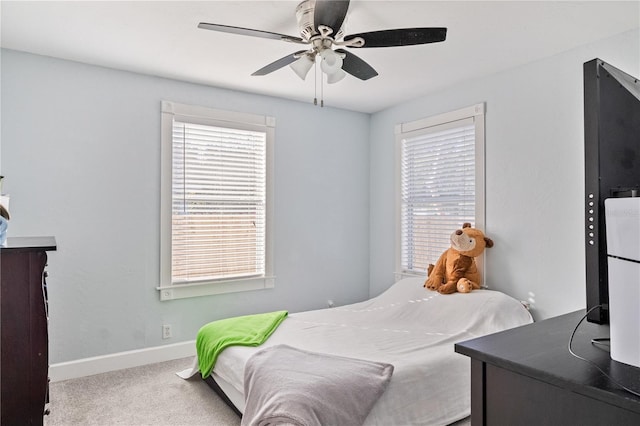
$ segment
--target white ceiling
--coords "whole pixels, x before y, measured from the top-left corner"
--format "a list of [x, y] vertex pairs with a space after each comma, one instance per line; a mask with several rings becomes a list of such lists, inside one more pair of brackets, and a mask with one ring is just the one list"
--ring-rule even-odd
[[[297, 1], [78, 1], [62, 2], [1, 1], [1, 47], [109, 67], [243, 91], [309, 102], [314, 98], [313, 69], [303, 82], [287, 66], [266, 76], [254, 77], [249, 75], [268, 63], [301, 49], [300, 45], [273, 40], [221, 33], [199, 29], [197, 25], [200, 21], [256, 29], [298, 36], [295, 14]], [[374, 1], [352, 0], [345, 26], [345, 34], [395, 28], [443, 26], [449, 28], [446, 42], [417, 46], [351, 50], [375, 68], [380, 75], [367, 81], [362, 81], [350, 76], [333, 85], [324, 85], [324, 105], [371, 113], [416, 97], [420, 97], [463, 81], [499, 72], [597, 40], [640, 27], [640, 5], [639, 1], [439, 1]]]

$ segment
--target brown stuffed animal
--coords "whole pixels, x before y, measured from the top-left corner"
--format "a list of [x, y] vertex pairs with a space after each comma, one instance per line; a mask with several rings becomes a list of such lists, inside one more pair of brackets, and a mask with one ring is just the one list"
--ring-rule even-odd
[[485, 236], [480, 230], [471, 227], [471, 223], [465, 223], [462, 228], [455, 231], [450, 237], [451, 247], [442, 254], [435, 265], [430, 264], [428, 268], [428, 277], [424, 285], [428, 289], [437, 291], [443, 294], [450, 294], [456, 292], [467, 293], [474, 289], [481, 289], [481, 276], [477, 269], [474, 258], [480, 255], [486, 247], [490, 248], [494, 245], [493, 241]]

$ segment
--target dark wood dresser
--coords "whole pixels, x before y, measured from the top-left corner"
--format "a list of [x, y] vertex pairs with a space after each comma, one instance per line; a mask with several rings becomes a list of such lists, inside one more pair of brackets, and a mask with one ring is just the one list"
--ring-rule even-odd
[[[585, 313], [583, 310], [498, 333], [456, 344], [455, 351], [471, 357], [471, 426], [488, 425], [556, 425], [569, 426], [640, 425], [640, 397], [627, 392], [612, 382], [593, 365], [571, 355], [568, 350], [568, 343], [573, 330]], [[609, 337], [609, 327], [583, 321], [573, 339], [572, 349], [578, 355], [590, 360], [619, 383], [640, 393], [640, 369], [611, 360], [608, 348], [592, 345], [591, 339]]]
[[48, 325], [46, 277], [47, 251], [56, 250], [56, 242], [54, 237], [26, 237], [24, 238], [8, 238], [6, 244], [0, 247], [0, 380], [0, 422], [2, 426], [25, 425], [42, 425], [45, 406], [48, 396]]

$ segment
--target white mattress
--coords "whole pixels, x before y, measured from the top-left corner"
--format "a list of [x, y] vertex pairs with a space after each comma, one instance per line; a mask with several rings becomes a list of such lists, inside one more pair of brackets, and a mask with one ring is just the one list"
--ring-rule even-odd
[[398, 282], [381, 295], [367, 301], [346, 306], [291, 314], [261, 347], [232, 346], [226, 349], [220, 354], [213, 371], [214, 377], [241, 412], [244, 408], [243, 393], [244, 365], [255, 352], [272, 345], [285, 344], [307, 350], [394, 364], [394, 371], [390, 384], [367, 418], [366, 425], [417, 424], [425, 425], [448, 424], [470, 415], [470, 358], [454, 352], [454, 343], [533, 322], [531, 316], [520, 302], [500, 292], [487, 290], [476, 290], [466, 294], [443, 295], [423, 288], [423, 278], [407, 278]]

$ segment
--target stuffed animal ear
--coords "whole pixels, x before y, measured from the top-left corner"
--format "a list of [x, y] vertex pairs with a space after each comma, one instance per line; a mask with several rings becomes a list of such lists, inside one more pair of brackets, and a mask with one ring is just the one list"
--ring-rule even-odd
[[494, 243], [490, 238], [486, 237], [484, 237], [485, 243], [487, 248], [489, 248], [493, 247]]
[[469, 222], [465, 223], [464, 223], [462, 227], [463, 229], [466, 228], [471, 228], [471, 223], [467, 223]]

